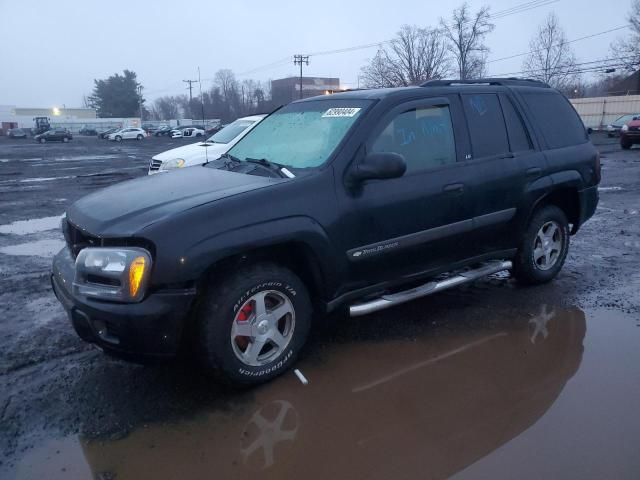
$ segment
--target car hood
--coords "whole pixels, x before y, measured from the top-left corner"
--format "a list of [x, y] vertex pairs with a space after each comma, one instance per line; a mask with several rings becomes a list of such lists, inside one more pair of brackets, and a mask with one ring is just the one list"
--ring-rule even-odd
[[166, 151], [154, 156], [153, 159], [156, 160], [166, 161], [180, 158], [185, 160], [186, 165], [195, 165], [199, 163], [203, 163], [208, 159], [210, 161], [215, 159], [228, 150], [229, 146], [228, 144], [211, 143], [203, 142], [199, 142], [197, 143], [183, 146]]
[[226, 171], [208, 167], [195, 167], [164, 174], [144, 177], [120, 183], [91, 194], [75, 202], [66, 213], [70, 222], [90, 234], [100, 237], [124, 237], [137, 234], [146, 227], [192, 208], [228, 197], [271, 185], [280, 181], [279, 179]]

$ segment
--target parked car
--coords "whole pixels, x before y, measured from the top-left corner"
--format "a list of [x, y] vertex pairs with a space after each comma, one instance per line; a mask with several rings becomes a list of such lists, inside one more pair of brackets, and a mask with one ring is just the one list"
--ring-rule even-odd
[[143, 124], [142, 127], [147, 133], [148, 134], [153, 134], [161, 128], [157, 126], [149, 124]]
[[145, 131], [140, 128], [130, 127], [120, 129], [108, 135], [108, 140], [113, 141], [119, 142], [125, 140], [132, 140], [130, 139], [140, 140], [144, 139], [147, 135]]
[[606, 127], [608, 137], [612, 137], [619, 136], [621, 131], [622, 127], [630, 121], [635, 117], [640, 116], [640, 114], [633, 114], [629, 115], [624, 115], [619, 117], [613, 122]]
[[204, 127], [189, 127], [191, 128], [184, 129], [182, 133], [182, 134], [184, 138], [191, 137], [199, 137], [204, 136], [205, 132], [205, 131]]
[[34, 136], [34, 140], [38, 141], [40, 143], [44, 143], [54, 141], [60, 141], [65, 143], [72, 140], [73, 136], [68, 130], [64, 129], [52, 129], [40, 134]]
[[506, 269], [522, 284], [541, 284], [555, 279], [567, 256], [570, 238], [596, 211], [601, 160], [574, 108], [562, 94], [537, 80], [482, 79], [474, 81], [428, 81], [421, 86], [346, 92], [296, 101], [268, 115], [218, 161], [165, 175], [119, 183], [77, 201], [67, 211], [63, 224], [66, 246], [53, 258], [52, 285], [80, 337], [116, 354], [175, 355], [183, 345], [198, 353], [205, 369], [218, 371], [237, 384], [254, 384], [274, 378], [292, 366], [306, 340], [313, 319], [343, 307], [352, 316], [366, 315]]
[[98, 134], [97, 130], [93, 127], [84, 126], [83, 128], [79, 130], [79, 134], [81, 135], [94, 136], [98, 135]]
[[107, 139], [109, 135], [121, 129], [119, 128], [110, 128], [98, 134], [98, 137], [102, 139]]
[[7, 132], [7, 137], [12, 138], [27, 138], [27, 132], [25, 129], [19, 128], [12, 128], [14, 129], [9, 129]]
[[155, 132], [154, 131], [154, 135], [159, 137], [160, 136], [165, 136], [170, 135], [170, 133], [173, 129], [173, 127], [168, 126], [164, 126], [160, 128]]
[[149, 170], [149, 175], [170, 170], [192, 166], [219, 159], [221, 155], [225, 153], [262, 120], [266, 115], [256, 115], [254, 116], [244, 117], [237, 120], [209, 138], [205, 141], [176, 148], [163, 152], [153, 157], [150, 163]]
[[640, 116], [634, 116], [621, 127], [620, 132], [620, 144], [622, 149], [629, 149], [635, 144], [640, 143]]

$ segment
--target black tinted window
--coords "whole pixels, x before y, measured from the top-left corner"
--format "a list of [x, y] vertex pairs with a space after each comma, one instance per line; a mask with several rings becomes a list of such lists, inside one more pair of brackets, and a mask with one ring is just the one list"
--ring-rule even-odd
[[501, 101], [508, 132], [511, 151], [516, 152], [530, 150], [532, 147], [530, 139], [522, 120], [522, 118], [510, 99], [504, 95], [501, 95]]
[[372, 148], [372, 152], [394, 152], [403, 155], [407, 164], [407, 172], [417, 171], [456, 162], [455, 144], [449, 108], [445, 106], [414, 109], [400, 114], [393, 119], [375, 140]]
[[471, 139], [474, 158], [479, 158], [491, 156], [495, 156], [507, 153], [509, 149], [504, 119], [498, 98], [496, 94], [466, 94], [462, 96], [464, 107], [468, 122], [469, 131]]
[[522, 95], [527, 105], [533, 116], [535, 123], [542, 133], [550, 149], [551, 148], [558, 148], [583, 143], [587, 141], [586, 132], [583, 124], [575, 110], [571, 105], [561, 94], [553, 92], [537, 93], [523, 93]]

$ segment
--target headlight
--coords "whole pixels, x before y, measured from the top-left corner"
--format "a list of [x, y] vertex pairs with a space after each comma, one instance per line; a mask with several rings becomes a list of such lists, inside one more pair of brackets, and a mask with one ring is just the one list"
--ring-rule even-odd
[[628, 127], [629, 129], [628, 124], [627, 126], [626, 124], [622, 126], [621, 129], [623, 131], [628, 131]]
[[162, 163], [161, 169], [164, 170], [168, 170], [180, 168], [184, 167], [185, 163], [185, 159], [176, 158], [178, 159], [173, 159]]
[[77, 255], [75, 277], [73, 284], [74, 293], [85, 296], [123, 302], [140, 302], [145, 294], [152, 264], [150, 252], [142, 248], [85, 248]]

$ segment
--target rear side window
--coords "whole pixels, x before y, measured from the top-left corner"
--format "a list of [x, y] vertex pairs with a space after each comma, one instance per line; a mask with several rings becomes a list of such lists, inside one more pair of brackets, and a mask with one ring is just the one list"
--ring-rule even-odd
[[509, 152], [509, 148], [505, 123], [501, 107], [498, 98], [496, 94], [463, 94], [462, 98], [472, 144], [473, 154], [475, 159], [486, 157], [503, 155]]
[[396, 116], [377, 137], [372, 146], [372, 151], [377, 153], [384, 152], [393, 152], [403, 155], [407, 164], [407, 172], [409, 173], [454, 163], [456, 162], [455, 144], [452, 123], [448, 105], [436, 107], [416, 108], [402, 113]]
[[501, 95], [500, 97], [506, 122], [510, 145], [512, 152], [517, 152], [526, 151], [532, 149], [532, 145], [528, 134], [521, 117], [510, 99], [504, 95]]
[[568, 101], [558, 93], [546, 93], [529, 92], [521, 94], [532, 114], [533, 119], [540, 130], [550, 148], [560, 148], [577, 144], [585, 143], [587, 139], [585, 128], [577, 113]]

